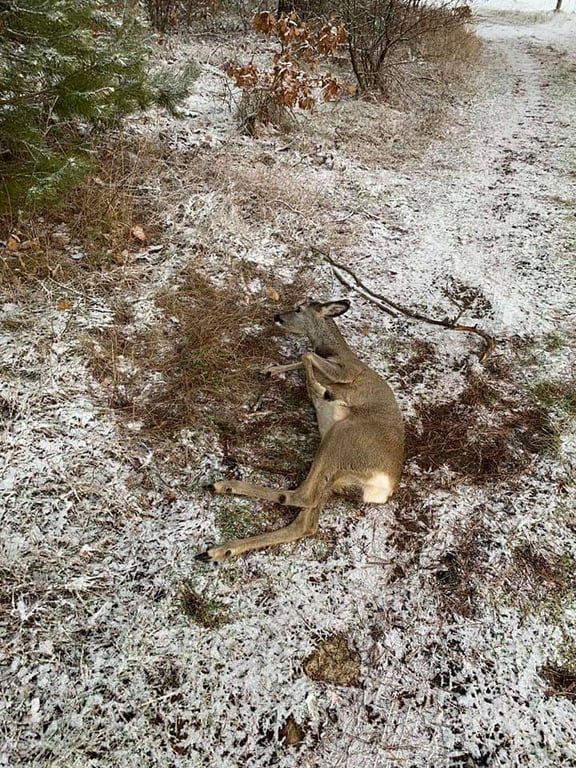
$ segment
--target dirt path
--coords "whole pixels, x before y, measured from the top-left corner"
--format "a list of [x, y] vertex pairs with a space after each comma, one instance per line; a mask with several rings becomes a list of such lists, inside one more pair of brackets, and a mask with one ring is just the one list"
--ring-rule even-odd
[[[573, 80], [574, 64], [567, 53], [574, 50], [567, 40], [544, 44], [533, 37], [539, 28], [493, 24], [480, 26], [480, 32], [487, 36], [485, 56], [487, 67], [480, 85], [480, 97], [465, 105], [449, 139], [439, 142], [394, 183], [393, 190], [395, 220], [409, 233], [405, 238], [378, 240], [378, 232], [363, 241], [357, 251], [373, 253], [374, 275], [382, 261], [392, 266], [396, 277], [387, 292], [419, 302], [441, 303], [439, 292], [448, 276], [480, 288], [492, 307], [491, 326], [496, 334], [542, 334], [568, 322], [575, 309], [576, 284], [573, 263], [573, 226], [574, 146], [571, 128], [575, 108]], [[388, 174], [374, 174], [374, 181], [381, 186], [383, 197], [390, 187]]]

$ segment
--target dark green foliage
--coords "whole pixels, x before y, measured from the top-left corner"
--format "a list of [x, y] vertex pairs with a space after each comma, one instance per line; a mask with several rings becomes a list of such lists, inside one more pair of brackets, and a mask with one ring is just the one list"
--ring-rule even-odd
[[89, 138], [96, 129], [117, 124], [121, 116], [156, 103], [173, 111], [176, 104], [187, 92], [194, 73], [190, 70], [172, 74], [161, 72], [151, 75], [149, 71], [149, 40], [136, 5], [108, 3], [96, 0], [7, 0], [0, 3], [0, 211], [14, 210], [52, 199], [75, 184], [89, 166]]

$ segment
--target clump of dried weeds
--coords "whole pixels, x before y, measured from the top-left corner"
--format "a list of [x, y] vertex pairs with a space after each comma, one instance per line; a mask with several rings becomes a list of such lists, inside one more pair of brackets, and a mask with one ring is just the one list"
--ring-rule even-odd
[[[294, 478], [303, 467], [302, 455], [310, 455], [317, 439], [314, 421], [303, 383], [287, 386], [285, 382], [265, 377], [261, 370], [273, 361], [288, 362], [278, 350], [283, 337], [272, 321], [280, 301], [290, 306], [303, 295], [304, 287], [300, 281], [281, 286], [275, 276], [247, 262], [237, 262], [230, 270], [225, 285], [217, 285], [195, 266], [184, 267], [173, 288], [162, 290], [155, 299], [162, 312], [160, 320], [147, 331], [131, 334], [117, 327], [96, 331], [88, 341], [92, 372], [107, 388], [110, 404], [131, 418], [141, 421], [145, 432], [157, 440], [170, 439], [181, 430], [202, 428], [219, 440], [224, 458], [230, 465], [247, 464], [264, 471]], [[262, 287], [260, 294], [243, 293], [239, 286], [258, 279]], [[277, 288], [266, 290], [273, 283]]]
[[432, 476], [436, 473], [441, 485], [459, 482], [484, 483], [504, 478], [513, 479], [525, 472], [537, 456], [555, 450], [558, 437], [547, 409], [530, 392], [518, 393], [516, 397], [501, 393], [498, 387], [482, 376], [471, 376], [466, 387], [457, 397], [445, 402], [416, 405], [417, 421], [408, 426], [408, 457], [416, 462], [420, 469]]

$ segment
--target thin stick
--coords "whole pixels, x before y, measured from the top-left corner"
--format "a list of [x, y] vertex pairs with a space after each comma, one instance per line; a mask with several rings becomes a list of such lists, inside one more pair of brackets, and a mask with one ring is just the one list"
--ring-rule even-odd
[[[318, 253], [332, 266], [334, 275], [342, 284], [358, 293], [392, 317], [396, 317], [396, 313], [402, 314], [412, 319], [455, 331], [472, 333], [483, 338], [485, 346], [479, 362], [484, 363], [496, 348], [496, 339], [486, 332], [474, 326], [456, 324], [459, 317], [453, 320], [447, 319], [442, 320], [434, 319], [413, 311], [391, 300], [385, 296], [376, 293], [363, 283], [359, 277], [349, 268], [336, 262], [328, 253], [318, 248], [312, 247]], [[353, 282], [348, 281], [341, 273], [345, 273], [351, 277]]]

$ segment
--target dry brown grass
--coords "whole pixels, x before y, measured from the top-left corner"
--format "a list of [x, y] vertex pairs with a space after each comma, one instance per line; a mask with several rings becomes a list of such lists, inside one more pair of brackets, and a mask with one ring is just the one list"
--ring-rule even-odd
[[449, 551], [444, 554], [434, 571], [434, 575], [439, 588], [440, 609], [450, 614], [454, 613], [469, 618], [474, 616], [478, 608], [478, 583], [487, 579], [491, 538], [482, 520], [481, 510], [477, 510], [469, 517], [453, 529], [454, 541]]
[[32, 233], [28, 234], [21, 230], [22, 246], [16, 250], [0, 249], [0, 284], [7, 295], [11, 296], [12, 300], [32, 286], [51, 279], [61, 282], [68, 281], [77, 281], [84, 272], [83, 266], [73, 259], [66, 253], [51, 246], [48, 238], [43, 232], [36, 236]]
[[306, 227], [323, 224], [331, 209], [332, 201], [327, 197], [325, 188], [313, 183], [280, 153], [272, 151], [257, 151], [249, 155], [228, 150], [219, 154], [197, 157], [191, 166], [185, 183], [190, 192], [197, 195], [209, 194], [214, 200], [208, 209], [202, 207], [197, 223], [204, 235], [205, 242], [218, 238], [222, 230], [227, 231], [232, 226], [237, 234], [245, 232], [249, 241], [261, 225], [267, 233], [275, 226], [279, 237], [284, 233], [291, 239], [291, 232]]
[[540, 674], [549, 685], [545, 693], [549, 696], [558, 696], [565, 697], [572, 700], [576, 700], [576, 672], [570, 668], [557, 665], [548, 664], [541, 669]]
[[[318, 440], [313, 415], [302, 379], [297, 373], [288, 381], [266, 378], [260, 370], [272, 362], [286, 362], [277, 349], [285, 338], [273, 323], [273, 317], [281, 305], [291, 305], [303, 296], [303, 282], [283, 286], [274, 281], [281, 300], [274, 301], [264, 289], [275, 277], [245, 262], [239, 262], [228, 273], [226, 286], [217, 286], [191, 265], [180, 274], [177, 287], [160, 293], [156, 300], [164, 316], [148, 333], [133, 336], [118, 328], [109, 328], [91, 334], [85, 341], [93, 374], [106, 388], [109, 405], [142, 422], [148, 435], [155, 440], [168, 440], [182, 429], [201, 429], [219, 441], [225, 459], [231, 468], [240, 464], [295, 481], [313, 455]], [[257, 276], [262, 285], [262, 294], [256, 297], [242, 292], [238, 287]]]
[[391, 539], [395, 547], [400, 551], [417, 554], [422, 547], [424, 539], [432, 526], [432, 521], [426, 506], [425, 495], [419, 491], [415, 483], [411, 482], [404, 482], [395, 496], [396, 510], [394, 524]]
[[572, 591], [574, 587], [573, 563], [557, 555], [538, 552], [533, 544], [525, 544], [514, 548], [511, 552], [510, 563], [503, 574], [502, 583], [505, 589], [521, 601], [522, 595], [526, 596], [532, 606], [537, 599], [545, 600], [551, 597], [556, 598], [568, 591]]
[[[246, 263], [239, 263], [227, 277], [227, 285], [218, 287], [192, 267], [185, 267], [178, 290], [163, 291], [157, 298], [157, 302], [171, 322], [157, 329], [156, 333], [143, 341], [141, 359], [146, 359], [151, 369], [162, 374], [164, 381], [156, 395], [148, 398], [146, 414], [149, 424], [155, 428], [172, 429], [190, 425], [206, 407], [211, 411], [215, 399], [220, 401], [219, 418], [225, 425], [229, 413], [235, 413], [239, 405], [249, 403], [262, 387], [261, 368], [278, 356], [275, 326], [272, 319], [279, 306], [263, 292], [255, 298], [242, 294], [238, 287], [261, 271]], [[283, 287], [283, 300], [290, 305], [302, 293], [302, 285]], [[273, 276], [261, 275], [263, 285], [270, 284]]]
[[482, 520], [483, 509], [478, 506], [470, 517], [454, 528], [453, 533], [454, 541], [450, 549], [441, 559], [434, 573], [438, 584], [442, 610], [468, 617], [474, 616], [478, 605], [478, 588], [481, 583], [491, 582], [494, 587], [503, 590], [504, 598], [511, 596], [516, 606], [531, 611], [536, 603], [544, 607], [562, 595], [572, 594], [574, 587], [573, 564], [563, 557], [550, 553], [539, 552], [532, 544], [526, 543], [512, 549], [506, 561], [495, 571], [490, 557], [492, 535]]
[[433, 64], [439, 79], [443, 82], [452, 86], [456, 83], [465, 83], [469, 81], [471, 73], [478, 64], [481, 56], [482, 45], [480, 40], [471, 27], [466, 23], [470, 17], [449, 10], [431, 9], [431, 12], [444, 16], [437, 25], [432, 23], [422, 38], [420, 51], [424, 58]]
[[442, 472], [438, 478], [440, 485], [451, 485], [456, 482], [484, 483], [504, 478], [512, 480], [528, 470], [535, 456], [555, 450], [557, 437], [547, 410], [526, 392], [516, 400], [501, 396], [497, 388], [482, 378], [471, 377], [468, 386], [457, 398], [447, 402], [416, 406], [420, 425], [410, 424], [408, 431], [408, 458], [414, 460], [422, 470], [433, 475], [437, 470], [446, 469], [452, 474], [447, 478]]
[[[103, 275], [102, 288], [106, 286], [105, 272], [112, 271], [128, 262], [131, 254], [157, 238], [159, 233], [152, 197], [147, 188], [147, 179], [154, 175], [161, 161], [159, 150], [148, 141], [118, 137], [111, 140], [100, 148], [94, 162], [94, 172], [56, 206], [28, 214], [25, 220], [15, 221], [7, 216], [0, 219], [0, 237], [10, 242], [11, 248], [0, 249], [0, 279], [2, 286], [15, 294], [34, 284], [50, 280], [62, 283], [73, 283], [79, 290], [86, 281], [94, 284], [93, 276], [99, 273]], [[134, 236], [135, 225], [141, 226], [146, 238], [145, 242]]]
[[101, 147], [97, 156], [95, 171], [68, 197], [63, 205], [50, 214], [50, 218], [65, 220], [73, 240], [81, 242], [84, 250], [94, 260], [116, 261], [124, 251], [136, 249], [143, 244], [130, 234], [135, 225], [142, 226], [149, 242], [159, 235], [156, 215], [147, 186], [148, 180], [155, 177], [163, 163], [160, 147], [147, 138], [119, 137]]

